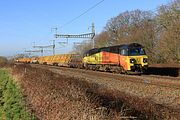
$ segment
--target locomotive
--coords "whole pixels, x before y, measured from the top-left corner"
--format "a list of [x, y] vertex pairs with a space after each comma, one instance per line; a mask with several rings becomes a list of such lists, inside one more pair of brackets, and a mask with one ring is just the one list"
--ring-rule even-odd
[[96, 48], [89, 50], [84, 54], [83, 61], [84, 67], [87, 69], [99, 70], [116, 72], [119, 73], [125, 73], [130, 74], [142, 73], [146, 71], [148, 67], [148, 58], [146, 54], [143, 46], [137, 43], [133, 43], [129, 44], [126, 44], [114, 46], [98, 48]]
[[82, 68], [94, 70], [103, 71], [109, 71], [119, 73], [124, 73], [131, 74], [142, 73], [146, 71], [148, 67], [148, 58], [146, 54], [143, 46], [137, 43], [129, 43], [131, 44], [126, 44], [113, 46], [98, 48], [91, 49], [85, 52], [82, 58], [79, 54], [62, 54], [50, 56], [46, 56], [33, 58], [22, 58], [17, 60], [18, 62], [31, 63], [43, 64], [69, 67], [78, 68]]

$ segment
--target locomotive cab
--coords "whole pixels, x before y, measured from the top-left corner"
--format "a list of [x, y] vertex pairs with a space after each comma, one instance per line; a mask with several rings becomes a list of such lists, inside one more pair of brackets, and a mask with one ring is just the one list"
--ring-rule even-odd
[[127, 65], [128, 63], [127, 68], [127, 73], [142, 73], [146, 71], [148, 66], [148, 58], [146, 54], [143, 46], [139, 44], [135, 43], [133, 43], [129, 45], [127, 49], [127, 62], [128, 60]]

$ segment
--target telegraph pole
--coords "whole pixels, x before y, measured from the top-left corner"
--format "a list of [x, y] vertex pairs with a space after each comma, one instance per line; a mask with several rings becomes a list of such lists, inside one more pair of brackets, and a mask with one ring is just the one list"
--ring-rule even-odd
[[[95, 36], [95, 26], [93, 21], [92, 26], [92, 32]], [[94, 49], [95, 47], [95, 45], [94, 36], [90, 39], [92, 39], [93, 47]]]
[[[90, 26], [91, 28], [91, 30], [94, 36], [93, 35], [91, 39], [92, 43], [92, 48], [95, 48], [95, 43], [94, 39], [95, 33], [95, 26], [93, 21], [92, 26]], [[89, 28], [88, 27], [88, 29], [89, 29]]]
[[[56, 39], [52, 40], [53, 42], [53, 55], [55, 55], [55, 40]], [[54, 30], [55, 32], [55, 34], [57, 34], [58, 28], [56, 27], [50, 29], [52, 30], [50, 31]]]
[[53, 52], [53, 55], [55, 55], [55, 40], [50, 40], [53, 42], [52, 47], [53, 51], [52, 49]]
[[53, 40], [53, 55], [55, 55], [55, 40]]

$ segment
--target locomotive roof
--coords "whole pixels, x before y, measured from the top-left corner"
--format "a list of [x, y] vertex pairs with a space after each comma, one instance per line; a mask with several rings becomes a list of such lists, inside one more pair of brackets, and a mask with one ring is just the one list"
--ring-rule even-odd
[[139, 47], [144, 48], [141, 44], [137, 43], [129, 43], [131, 44], [126, 44], [111, 46], [98, 48], [94, 48], [89, 50], [84, 53], [86, 53], [90, 51], [96, 51], [97, 52], [103, 49], [114, 48], [123, 48], [127, 49], [130, 48]]
[[139, 47], [144, 48], [141, 44], [137, 43], [131, 43], [129, 44], [125, 44], [120, 47], [125, 48], [130, 48]]
[[[129, 48], [140, 47], [144, 48], [143, 47], [141, 44], [137, 43], [131, 43], [129, 44], [125, 44], [112, 46], [105, 47], [99, 48], [93, 48], [96, 49], [100, 49], [111, 48], [115, 47], [116, 49], [116, 47], [121, 48]], [[93, 50], [92, 48], [91, 50]]]

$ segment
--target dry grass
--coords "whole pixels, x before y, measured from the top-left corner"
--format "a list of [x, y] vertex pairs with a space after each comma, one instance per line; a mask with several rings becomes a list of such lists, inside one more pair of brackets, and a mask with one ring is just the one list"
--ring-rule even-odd
[[179, 116], [179, 112], [169, 107], [166, 107], [161, 104], [157, 104], [149, 98], [141, 98], [122, 92], [118, 91], [114, 89], [108, 89], [106, 85], [89, 82], [87, 80], [83, 80], [83, 78], [72, 77], [68, 77], [64, 75], [52, 72], [48, 70], [37, 68], [31, 68], [30, 66], [26, 66], [18, 65], [13, 70], [14, 75], [22, 76], [18, 79], [22, 80], [20, 82], [24, 89], [24, 92], [27, 96], [27, 102], [32, 106], [32, 110], [34, 110], [36, 115], [41, 119], [66, 119], [99, 120], [103, 120], [107, 119], [108, 120], [134, 119], [143, 120], [154, 119], [176, 120]]
[[110, 120], [133, 119], [137, 117], [131, 116], [132, 110], [128, 110], [126, 105], [120, 101], [106, 97], [104, 94], [100, 95], [97, 90], [101, 87], [96, 84], [91, 84], [87, 82], [79, 80], [75, 78], [70, 78], [61, 75], [55, 74], [47, 70], [38, 69], [32, 68], [26, 65], [27, 66], [15, 66], [12, 71], [14, 75], [19, 76], [20, 81], [19, 81], [24, 91], [25, 97], [26, 95], [26, 100], [29, 105], [39, 119], [48, 120], [67, 120], [72, 119], [72, 120], [76, 119], [83, 120]]

